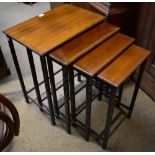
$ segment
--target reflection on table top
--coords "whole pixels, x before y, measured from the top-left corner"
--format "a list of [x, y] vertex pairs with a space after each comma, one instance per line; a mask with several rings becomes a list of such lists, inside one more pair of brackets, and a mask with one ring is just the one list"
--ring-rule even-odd
[[19, 42], [25, 46], [29, 48], [35, 52], [40, 55], [42, 55], [46, 54], [63, 43], [83, 32], [88, 29], [94, 26], [105, 19], [105, 16], [100, 15], [92, 12], [72, 5], [66, 4], [46, 12], [42, 14], [16, 25], [3, 31], [6, 34], [10, 37]]

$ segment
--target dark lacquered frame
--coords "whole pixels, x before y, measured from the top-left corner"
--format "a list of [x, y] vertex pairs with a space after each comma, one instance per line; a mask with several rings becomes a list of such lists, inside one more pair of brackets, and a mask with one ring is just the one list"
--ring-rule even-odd
[[[40, 111], [44, 112], [49, 115], [52, 123], [54, 125], [56, 124], [55, 119], [55, 117], [64, 122], [62, 123], [65, 124], [67, 132], [70, 134], [71, 132], [70, 110], [69, 99], [70, 101], [69, 80], [69, 70], [70, 66], [71, 65], [67, 66], [61, 62], [57, 61], [46, 55], [41, 56], [39, 55], [44, 79], [43, 81], [39, 83], [37, 77], [34, 61], [32, 53], [35, 52], [26, 47], [28, 58], [29, 63], [34, 86], [31, 89], [27, 90], [26, 89], [23, 78], [19, 63], [17, 57], [15, 49], [13, 44], [13, 40], [10, 36], [6, 36], [8, 37], [8, 41], [11, 53], [14, 63], [21, 86], [26, 103], [30, 103], [30, 101], [34, 103], [39, 107]], [[59, 105], [58, 102], [57, 98], [56, 91], [60, 89], [62, 86], [64, 89], [64, 102]], [[54, 77], [54, 76], [60, 72], [62, 71], [63, 79], [63, 84], [61, 84], [57, 89]], [[46, 94], [47, 96], [42, 99], [41, 96], [39, 86], [43, 84], [45, 84]], [[53, 63], [51, 62], [55, 62], [61, 66], [62, 68], [54, 73], [53, 70]], [[35, 90], [37, 99], [37, 101], [36, 101], [28, 94]], [[65, 106], [65, 114], [61, 112], [60, 113], [60, 109], [64, 106]], [[48, 101], [48, 108], [47, 106], [43, 104], [43, 102], [46, 98]], [[73, 75], [73, 77], [74, 77], [78, 76], [79, 82], [80, 80], [80, 74]], [[75, 94], [79, 92], [81, 88], [75, 92], [75, 93]]]
[[[32, 102], [39, 106], [40, 110], [44, 112], [46, 112], [50, 115], [51, 121], [54, 126], [55, 124], [55, 116], [52, 99], [51, 97], [51, 93], [50, 89], [49, 80], [48, 71], [46, 63], [46, 56], [40, 56], [40, 60], [42, 69], [43, 75], [44, 80], [42, 82], [38, 83], [38, 79], [37, 78], [35, 66], [32, 53], [33, 51], [26, 47], [27, 51], [28, 58], [30, 66], [32, 77], [34, 85], [34, 87], [27, 91], [25, 86], [23, 78], [19, 64], [15, 50], [13, 43], [13, 39], [11, 37], [7, 36], [8, 37], [8, 41], [11, 53], [15, 66], [21, 87], [25, 98], [25, 101], [28, 103]], [[42, 104], [43, 100], [46, 98], [42, 99], [41, 98], [39, 87], [39, 86], [44, 83], [45, 85], [45, 87], [47, 96], [48, 104], [49, 108]], [[35, 101], [29, 94], [29, 93], [34, 90], [35, 90], [38, 102]], [[48, 112], [47, 112], [47, 108], [50, 111]]]

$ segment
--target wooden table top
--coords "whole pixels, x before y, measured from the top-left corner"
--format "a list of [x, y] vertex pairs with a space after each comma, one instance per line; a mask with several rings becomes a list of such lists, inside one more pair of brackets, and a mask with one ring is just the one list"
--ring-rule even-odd
[[134, 42], [134, 38], [132, 38], [120, 33], [118, 33], [116, 34], [106, 41], [91, 51], [75, 63], [74, 66], [76, 68], [91, 76], [95, 76], [98, 73], [110, 63], [115, 59], [128, 47]]
[[40, 55], [42, 55], [46, 54], [55, 48], [69, 40], [88, 29], [94, 26], [105, 19], [105, 16], [100, 15], [90, 11], [75, 6], [68, 4], [66, 4], [44, 13], [43, 14], [30, 19], [23, 22], [5, 30], [3, 32], [10, 37], [27, 47], [35, 52]]
[[77, 37], [63, 45], [56, 49], [57, 50], [52, 51], [50, 55], [55, 59], [67, 65], [72, 63], [81, 57], [88, 52], [93, 48], [104, 41], [111, 36], [116, 33], [119, 29], [119, 27], [103, 22], [102, 22], [88, 31], [87, 31], [84, 33], [83, 33]]
[[98, 76], [105, 81], [106, 81], [116, 87], [120, 86], [139, 66], [149, 55], [150, 53], [151, 52], [143, 48], [139, 47], [135, 45], [133, 45], [130, 47], [123, 53], [114, 61], [99, 74]]

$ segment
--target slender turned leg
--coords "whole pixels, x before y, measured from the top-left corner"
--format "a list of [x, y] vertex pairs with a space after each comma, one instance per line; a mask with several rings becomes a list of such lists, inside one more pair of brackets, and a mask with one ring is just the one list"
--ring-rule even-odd
[[86, 126], [85, 135], [85, 140], [88, 141], [89, 141], [90, 133], [91, 119], [91, 109], [92, 95], [92, 78], [90, 77], [86, 77], [86, 111], [85, 122]]
[[114, 87], [112, 87], [111, 90], [110, 100], [108, 105], [107, 118], [105, 126], [104, 135], [102, 147], [105, 149], [107, 148], [108, 139], [109, 139], [110, 130], [112, 119], [114, 108], [114, 103], [116, 95], [116, 88]]
[[122, 84], [119, 89], [118, 96], [116, 104], [116, 107], [120, 107], [121, 100], [123, 92], [123, 86], [125, 85]]
[[131, 116], [135, 103], [135, 102], [138, 92], [140, 84], [143, 74], [145, 67], [146, 61], [144, 61], [140, 68], [138, 75], [138, 78], [137, 78], [135, 87], [133, 95], [131, 102], [130, 107], [128, 114], [128, 118], [131, 118]]
[[54, 75], [53, 69], [53, 65], [52, 61], [50, 57], [47, 57], [48, 69], [49, 71], [50, 81], [52, 92], [53, 99], [55, 112], [57, 116], [58, 118], [59, 116], [59, 111], [57, 98], [56, 89]]
[[107, 86], [107, 84], [104, 86], [105, 90], [105, 97], [109, 97], [110, 91], [109, 86]]
[[69, 91], [68, 76], [68, 71], [67, 67], [62, 66], [64, 67], [62, 67], [63, 78], [64, 84], [63, 82], [64, 88], [63, 86], [64, 90], [64, 97], [65, 111], [65, 115], [66, 125], [66, 129], [69, 134], [71, 133], [71, 128], [70, 113], [69, 98]]
[[31, 50], [27, 48], [27, 52], [30, 65], [31, 72], [33, 80], [33, 81], [35, 88], [36, 93], [38, 102], [40, 106], [41, 107], [39, 107], [42, 112], [42, 107], [41, 109], [42, 105], [42, 103], [40, 93], [38, 82], [37, 78], [36, 71], [33, 58], [32, 51]]
[[52, 101], [50, 89], [49, 83], [48, 74], [46, 63], [46, 60], [44, 56], [41, 56], [40, 58], [43, 74], [43, 75], [45, 83], [46, 92], [48, 101], [49, 109], [51, 117], [51, 121], [53, 125], [57, 124], [55, 122], [54, 111]]
[[72, 120], [72, 124], [73, 126], [76, 120], [75, 118], [76, 116], [76, 112], [75, 108], [76, 110], [75, 103], [75, 95], [74, 80], [74, 71], [72, 67], [69, 67], [69, 77], [70, 91], [71, 106], [71, 114]]
[[10, 49], [12, 56], [15, 66], [19, 80], [22, 88], [23, 94], [25, 98], [25, 100], [28, 104], [29, 102], [29, 101], [26, 90], [24, 82], [21, 71], [20, 69], [18, 60], [16, 55], [15, 50], [12, 39], [9, 37], [9, 41], [8, 41]]
[[101, 101], [102, 99], [102, 81], [99, 81], [99, 91], [98, 100]]
[[80, 83], [81, 81], [81, 74], [79, 72], [77, 78]]

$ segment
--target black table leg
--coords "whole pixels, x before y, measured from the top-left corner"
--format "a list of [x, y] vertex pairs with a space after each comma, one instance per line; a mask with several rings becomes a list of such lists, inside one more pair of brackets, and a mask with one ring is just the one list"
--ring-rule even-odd
[[16, 54], [12, 39], [13, 38], [8, 37], [9, 39], [9, 41], [8, 41], [10, 49], [12, 56], [15, 66], [19, 80], [22, 88], [23, 94], [25, 98], [25, 100], [28, 104], [29, 102], [29, 101], [26, 90], [24, 82], [21, 71], [19, 65], [19, 64]]
[[73, 126], [76, 120], [75, 118], [76, 116], [76, 110], [75, 99], [75, 95], [74, 80], [74, 71], [72, 67], [69, 67], [69, 79], [70, 89], [70, 93], [71, 107], [71, 114], [72, 120], [72, 124]]
[[45, 83], [46, 92], [48, 101], [49, 109], [51, 117], [51, 121], [54, 126], [56, 124], [55, 121], [54, 111], [52, 101], [50, 88], [49, 84], [48, 73], [46, 64], [46, 60], [44, 56], [41, 56], [40, 58], [43, 74], [43, 75]]
[[110, 100], [108, 104], [107, 118], [104, 131], [104, 134], [102, 146], [105, 150], [107, 147], [107, 145], [110, 133], [110, 130], [112, 122], [112, 118], [114, 109], [114, 105], [116, 94], [116, 88], [114, 87], [112, 87], [110, 92], [111, 92], [109, 100], [110, 98]]
[[99, 90], [98, 88], [99, 92], [98, 99], [100, 102], [102, 99], [102, 81], [99, 81]]
[[120, 107], [121, 100], [123, 92], [123, 89], [124, 85], [122, 84], [119, 89], [118, 93], [118, 97], [116, 103], [116, 107]]
[[136, 83], [133, 95], [130, 106], [128, 114], [128, 118], [131, 118], [131, 116], [135, 103], [135, 102], [138, 92], [140, 84], [143, 74], [145, 67], [146, 61], [144, 61], [141, 66], [138, 74], [138, 77], [135, 83]]
[[33, 58], [32, 51], [31, 50], [27, 48], [27, 52], [30, 65], [31, 72], [33, 80], [33, 81], [35, 88], [36, 93], [38, 102], [40, 106], [41, 107], [39, 107], [42, 112], [42, 107], [41, 109], [42, 105], [41, 97], [39, 87], [37, 78], [36, 71]]
[[92, 95], [92, 78], [88, 76], [86, 78], [86, 110], [85, 123], [86, 127], [85, 132], [85, 140], [89, 141], [90, 133], [91, 119], [91, 109]]
[[64, 88], [63, 86], [64, 90], [64, 98], [65, 112], [65, 117], [66, 125], [66, 129], [69, 134], [71, 133], [71, 128], [70, 113], [69, 98], [69, 86], [68, 82], [69, 84], [68, 77], [68, 71], [67, 67], [63, 66], [62, 68], [63, 80]]
[[80, 83], [81, 81], [81, 74], [79, 72], [77, 78]]
[[48, 68], [49, 72], [50, 82], [52, 91], [52, 95], [53, 99], [55, 112], [57, 116], [58, 118], [59, 116], [59, 111], [57, 98], [56, 89], [54, 75], [53, 68], [53, 64], [51, 58], [47, 57]]

